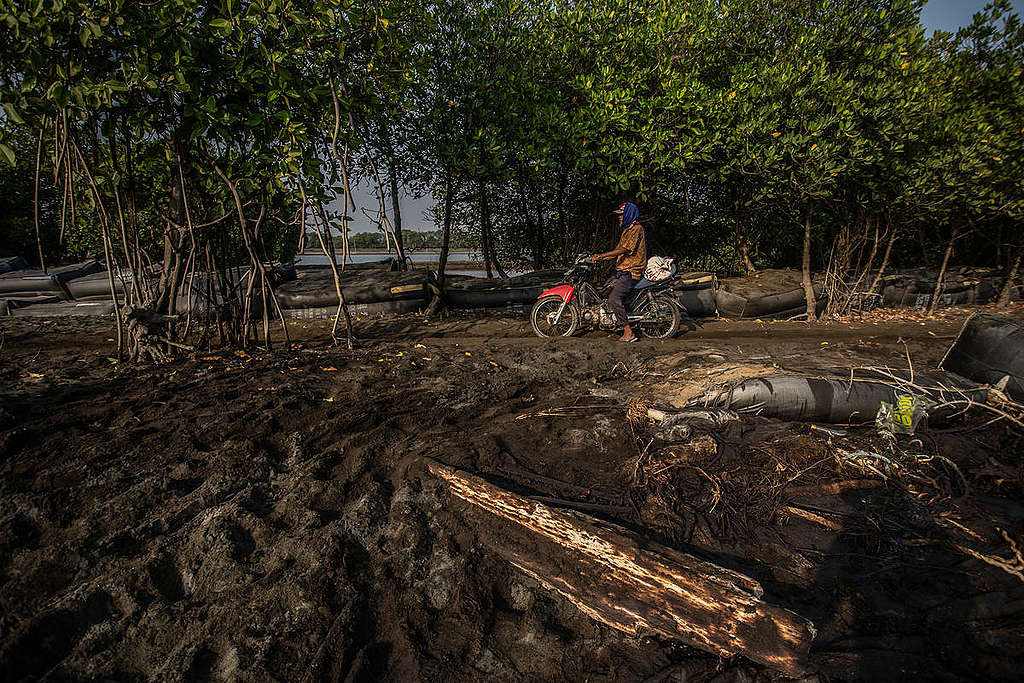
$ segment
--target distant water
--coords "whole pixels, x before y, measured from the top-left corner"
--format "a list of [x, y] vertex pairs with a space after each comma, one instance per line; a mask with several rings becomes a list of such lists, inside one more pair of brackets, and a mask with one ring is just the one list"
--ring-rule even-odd
[[[475, 277], [485, 277], [486, 273], [481, 256], [478, 252], [467, 250], [454, 250], [449, 252], [446, 272]], [[345, 263], [364, 263], [384, 260], [395, 256], [394, 252], [383, 250], [352, 251]], [[320, 251], [308, 251], [296, 256], [295, 261], [296, 266], [329, 266], [329, 258]], [[440, 250], [421, 250], [406, 254], [414, 264], [422, 264], [426, 267], [432, 267], [436, 269], [440, 254]], [[512, 269], [505, 272], [510, 276], [520, 275], [527, 271]], [[340, 251], [337, 255], [337, 263], [341, 266], [341, 256]]]

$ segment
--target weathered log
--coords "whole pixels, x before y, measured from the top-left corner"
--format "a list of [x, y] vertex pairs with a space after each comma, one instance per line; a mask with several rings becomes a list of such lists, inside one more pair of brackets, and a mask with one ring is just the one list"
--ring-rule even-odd
[[448, 484], [453, 495], [495, 516], [488, 518], [487, 532], [480, 537], [488, 547], [547, 588], [556, 591], [593, 619], [628, 634], [653, 632], [721, 656], [739, 655], [792, 676], [807, 672], [806, 656], [816, 632], [813, 623], [790, 611], [761, 601], [763, 590], [754, 579], [682, 552], [647, 542], [620, 527], [581, 514], [558, 510], [499, 488], [475, 476], [428, 459], [427, 470]]

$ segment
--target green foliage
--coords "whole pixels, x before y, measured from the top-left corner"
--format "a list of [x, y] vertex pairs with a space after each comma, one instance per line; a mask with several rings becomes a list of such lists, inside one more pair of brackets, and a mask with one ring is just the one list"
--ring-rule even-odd
[[[486, 3], [452, 0], [424, 4], [400, 0], [226, 0], [201, 4], [179, 0], [147, 5], [116, 0], [8, 3], [0, 12], [0, 160], [15, 158], [25, 176], [24, 142], [11, 137], [14, 129], [45, 130], [44, 185], [60, 195], [67, 159], [52, 131], [65, 126], [97, 181], [108, 215], [120, 198], [131, 231], [156, 259], [176, 233], [165, 230], [167, 217], [185, 220], [172, 188], [182, 181], [197, 234], [222, 263], [247, 259], [232, 197], [216, 168], [232, 179], [266, 256], [287, 256], [298, 236], [302, 197], [329, 205], [341, 191], [343, 165], [350, 180], [391, 180], [440, 200], [449, 185], [454, 195], [453, 225], [462, 245], [481, 245], [481, 224], [492, 225], [498, 256], [517, 265], [541, 267], [611, 244], [618, 228], [607, 212], [625, 197], [638, 200], [653, 248], [705, 268], [739, 270], [741, 245], [760, 266], [794, 265], [799, 259], [803, 216], [813, 211], [814, 262], [823, 265], [842, 235], [877, 225], [920, 237], [921, 254], [896, 250], [897, 256], [934, 261], [954, 233], [963, 259], [990, 260], [1020, 239], [1024, 147], [1024, 30], [1005, 0], [997, 1], [960, 33], [926, 37], [918, 19], [921, 3], [908, 0], [698, 0], [682, 3], [665, 0], [502, 0]], [[79, 168], [75, 168], [76, 221], [65, 231], [71, 250], [96, 250], [97, 205]], [[420, 233], [402, 233], [411, 248], [426, 248]]]
[[[35, 231], [34, 201], [34, 159], [37, 146], [25, 129], [9, 129], [6, 133], [6, 139], [15, 161], [10, 165], [0, 163], [0, 255], [21, 255], [38, 266], [38, 254]], [[54, 222], [55, 207], [52, 192], [47, 191], [41, 196], [40, 209], [41, 238], [45, 256], [53, 257], [57, 245], [57, 231]]]
[[[349, 236], [348, 242], [351, 249], [385, 249], [384, 233], [380, 232], [363, 232], [353, 234]], [[336, 246], [341, 247], [341, 237], [335, 237]]]

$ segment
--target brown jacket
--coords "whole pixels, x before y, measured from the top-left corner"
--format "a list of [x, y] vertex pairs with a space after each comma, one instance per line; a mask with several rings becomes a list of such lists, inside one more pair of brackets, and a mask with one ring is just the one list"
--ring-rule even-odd
[[627, 252], [617, 257], [615, 267], [616, 271], [622, 271], [629, 272], [634, 279], [639, 279], [643, 277], [647, 262], [646, 243], [644, 228], [637, 222], [633, 222], [630, 226], [623, 230], [617, 248], [625, 248]]

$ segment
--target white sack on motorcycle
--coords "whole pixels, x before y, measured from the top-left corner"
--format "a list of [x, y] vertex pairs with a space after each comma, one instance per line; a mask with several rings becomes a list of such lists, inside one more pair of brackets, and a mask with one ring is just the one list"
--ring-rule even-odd
[[648, 259], [646, 268], [644, 274], [645, 279], [652, 282], [658, 282], [664, 280], [673, 275], [674, 258], [654, 256]]

